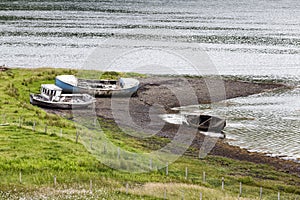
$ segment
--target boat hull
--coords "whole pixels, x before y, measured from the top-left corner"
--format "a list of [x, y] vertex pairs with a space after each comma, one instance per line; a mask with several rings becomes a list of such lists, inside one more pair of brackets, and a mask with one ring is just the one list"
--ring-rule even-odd
[[70, 93], [78, 93], [78, 91], [76, 91], [76, 89], [77, 87], [63, 81], [57, 78], [55, 80], [55, 85], [56, 85], [61, 88], [62, 88], [63, 92]]
[[193, 127], [198, 129], [200, 131], [218, 133], [223, 133], [223, 129], [225, 128], [226, 124], [226, 120], [215, 116], [205, 115], [189, 115], [191, 116], [186, 116], [186, 117], [188, 124], [189, 125]]
[[[36, 105], [41, 107], [59, 109], [81, 109], [86, 108], [92, 105], [95, 101], [93, 98], [85, 102], [76, 103], [72, 102], [55, 102], [44, 100], [40, 98], [40, 95], [36, 94], [30, 94], [30, 102], [32, 105]], [[67, 96], [70, 97], [70, 95]]]

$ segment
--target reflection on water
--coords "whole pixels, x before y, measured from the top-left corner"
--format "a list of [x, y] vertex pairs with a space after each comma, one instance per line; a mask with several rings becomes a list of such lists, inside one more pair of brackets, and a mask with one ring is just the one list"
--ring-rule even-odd
[[[225, 130], [229, 144], [239, 146], [248, 149], [249, 151], [262, 152], [272, 156], [277, 156], [286, 159], [300, 160], [300, 88], [296, 88], [292, 90], [272, 92], [253, 95], [246, 97], [242, 97], [228, 100], [210, 105], [201, 105], [178, 108], [181, 112], [181, 114], [194, 113], [201, 113], [221, 116], [226, 118], [228, 123]], [[168, 115], [168, 121], [174, 123], [179, 123], [182, 115]], [[171, 119], [176, 119], [175, 121]]]

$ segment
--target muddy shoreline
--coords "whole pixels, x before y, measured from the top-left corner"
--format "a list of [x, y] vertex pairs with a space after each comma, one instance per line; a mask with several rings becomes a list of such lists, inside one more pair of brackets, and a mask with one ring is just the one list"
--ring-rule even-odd
[[[177, 77], [166, 77], [152, 76], [154, 77], [139, 78], [140, 84], [138, 91], [129, 98], [97, 98], [97, 102], [95, 108], [97, 116], [105, 119], [114, 120], [118, 125], [136, 128], [152, 135], [155, 134], [161, 137], [172, 139], [178, 132], [178, 125], [169, 124], [163, 121], [158, 115], [177, 112], [171, 109], [175, 107], [222, 101], [221, 100], [251, 95], [272, 90], [288, 89], [285, 85], [273, 83], [257, 83], [234, 80], [224, 80], [220, 78], [213, 78]], [[230, 158], [242, 161], [247, 161], [259, 164], [266, 164], [272, 166], [277, 170], [286, 172], [300, 176], [300, 164], [295, 162], [267, 156], [261, 153], [251, 153], [244, 149], [230, 145], [224, 140], [219, 139], [211, 150], [209, 154]], [[205, 136], [198, 134], [193, 141], [191, 146], [195, 149], [199, 149], [204, 141]], [[184, 134], [190, 134], [191, 130], [189, 128], [179, 129]], [[198, 156], [199, 152], [191, 152], [187, 151], [186, 154], [196, 156]]]
[[[255, 83], [231, 80], [224, 80], [216, 78], [191, 78], [169, 77], [150, 77], [140, 79], [140, 87], [136, 93], [130, 98], [129, 102], [124, 101], [120, 98], [113, 103], [124, 104], [124, 110], [121, 105], [111, 111], [112, 105], [110, 98], [102, 99], [98, 98], [96, 106], [96, 110], [97, 116], [107, 119], [115, 119], [116, 114], [122, 115], [122, 113], [130, 112], [131, 121], [125, 120], [126, 126], [130, 126], [130, 122], [134, 121], [134, 126], [138, 125], [142, 129], [151, 132], [156, 131], [158, 136], [172, 139], [178, 130], [177, 126], [166, 123], [162, 124], [161, 119], [157, 117], [160, 114], [175, 112], [170, 108], [195, 104], [195, 96], [197, 103], [209, 103], [232, 98], [245, 96], [277, 89], [285, 89], [288, 87], [282, 84], [266, 83]], [[251, 153], [244, 149], [230, 145], [224, 140], [219, 140], [209, 154], [221, 156], [244, 161], [248, 161], [260, 164], [267, 164], [272, 166], [278, 170], [300, 175], [300, 164], [294, 162], [267, 156], [261, 153]], [[192, 147], [199, 148], [204, 140], [204, 135], [199, 135], [193, 140]], [[188, 131], [188, 129], [183, 129], [182, 131]], [[118, 123], [121, 123], [119, 119]], [[127, 104], [129, 103], [129, 108]]]

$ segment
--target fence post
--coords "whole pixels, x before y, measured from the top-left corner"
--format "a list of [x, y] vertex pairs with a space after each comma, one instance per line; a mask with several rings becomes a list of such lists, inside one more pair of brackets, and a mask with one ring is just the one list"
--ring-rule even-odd
[[166, 164], [166, 176], [168, 176], [168, 161]]
[[222, 177], [222, 190], [224, 190], [224, 177]]
[[93, 193], [92, 188], [92, 180], [90, 180], [90, 193]]
[[186, 166], [185, 171], [185, 178], [187, 181], [188, 175], [188, 168]]
[[202, 200], [202, 192], [200, 192], [200, 196], [199, 199]]
[[22, 172], [20, 170], [19, 175], [19, 182], [22, 183]]
[[130, 184], [126, 183], [126, 194], [128, 194], [129, 185]]
[[56, 187], [56, 176], [54, 176], [54, 187]]
[[206, 181], [206, 174], [204, 170], [203, 172], [203, 183], [207, 182]]
[[280, 200], [280, 192], [278, 192], [278, 200]]
[[167, 198], [167, 191], [165, 187], [164, 194], [164, 199], [166, 200]]
[[262, 187], [260, 187], [260, 200], [262, 200], [262, 191], [263, 193]]
[[183, 192], [182, 190], [182, 200], [184, 200], [185, 194], [184, 190]]
[[240, 182], [240, 192], [239, 193], [241, 197], [242, 195], [242, 182]]

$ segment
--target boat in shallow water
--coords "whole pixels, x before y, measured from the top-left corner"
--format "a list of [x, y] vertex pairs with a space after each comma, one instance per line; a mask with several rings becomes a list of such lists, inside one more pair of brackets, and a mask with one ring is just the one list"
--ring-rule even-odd
[[119, 96], [130, 95], [137, 91], [137, 90], [139, 86], [139, 81], [135, 79], [131, 78], [121, 78], [117, 80], [97, 80], [79, 79], [73, 75], [59, 75], [61, 76], [57, 76], [55, 80], [55, 84], [59, 87], [63, 89], [63, 92], [72, 93], [86, 93], [91, 94], [95, 96], [106, 96], [117, 95]]
[[223, 133], [223, 129], [225, 128], [226, 124], [226, 120], [222, 118], [216, 116], [204, 115], [189, 115], [185, 117], [188, 125], [196, 128], [201, 131], [208, 132], [219, 133]]
[[32, 105], [36, 105], [42, 107], [52, 108], [63, 109], [76, 109], [85, 108], [92, 105], [96, 100], [95, 98], [88, 94], [62, 94], [62, 88], [59, 87], [53, 84], [42, 84], [41, 87], [41, 93], [39, 94], [30, 94], [30, 102]]

